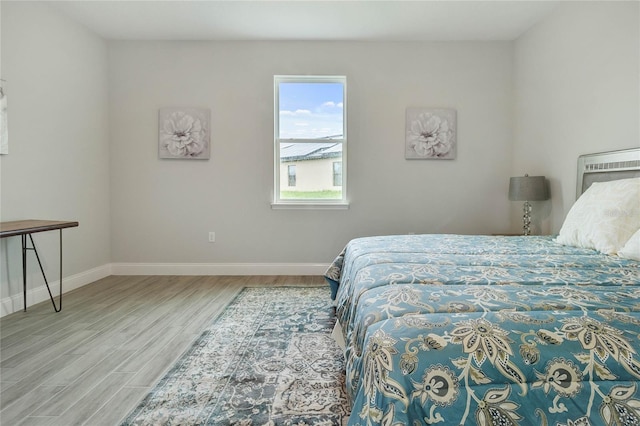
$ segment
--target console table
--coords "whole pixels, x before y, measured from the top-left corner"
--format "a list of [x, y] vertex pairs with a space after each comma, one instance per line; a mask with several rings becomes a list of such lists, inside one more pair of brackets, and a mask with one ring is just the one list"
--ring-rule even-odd
[[[62, 229], [79, 226], [79, 222], [67, 221], [37, 220], [19, 220], [21, 221], [0, 222], [0, 238], [4, 238], [14, 236], [21, 236], [22, 244], [22, 263], [24, 311], [27, 311], [27, 250], [33, 250], [35, 254], [51, 300], [54, 308], [55, 312], [61, 312], [62, 306]], [[44, 232], [53, 230], [59, 230], [59, 243], [60, 275], [59, 286], [60, 286], [58, 307], [57, 307], [53, 296], [32, 237], [32, 233]], [[31, 243], [31, 247], [27, 247], [27, 236]]]

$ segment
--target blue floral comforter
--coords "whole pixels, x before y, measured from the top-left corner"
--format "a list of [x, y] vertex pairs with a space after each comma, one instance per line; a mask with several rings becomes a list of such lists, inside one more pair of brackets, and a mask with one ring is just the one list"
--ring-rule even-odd
[[349, 425], [475, 424], [494, 425], [640, 425], [640, 263], [554, 243], [551, 237], [501, 237], [446, 235], [413, 235], [362, 238], [351, 241], [326, 273], [337, 303], [337, 314], [346, 341], [347, 389], [353, 408]]

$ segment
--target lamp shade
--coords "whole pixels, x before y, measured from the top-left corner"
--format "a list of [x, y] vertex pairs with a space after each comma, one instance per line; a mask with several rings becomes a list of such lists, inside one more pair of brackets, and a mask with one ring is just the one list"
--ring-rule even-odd
[[544, 176], [530, 176], [526, 175], [523, 177], [510, 177], [509, 194], [509, 200], [516, 201], [536, 201], [547, 200], [549, 196], [547, 189], [546, 181]]

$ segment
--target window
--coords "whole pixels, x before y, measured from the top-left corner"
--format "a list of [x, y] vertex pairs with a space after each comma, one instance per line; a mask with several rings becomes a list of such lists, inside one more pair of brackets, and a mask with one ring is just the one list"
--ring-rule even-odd
[[334, 162], [333, 165], [333, 185], [336, 186], [342, 186], [342, 162]]
[[296, 185], [296, 165], [288, 165], [288, 186], [291, 187], [295, 187]]
[[346, 76], [274, 76], [275, 109], [274, 130], [275, 156], [274, 161], [274, 206], [282, 205], [325, 206], [346, 205], [346, 184], [345, 180], [346, 164]]

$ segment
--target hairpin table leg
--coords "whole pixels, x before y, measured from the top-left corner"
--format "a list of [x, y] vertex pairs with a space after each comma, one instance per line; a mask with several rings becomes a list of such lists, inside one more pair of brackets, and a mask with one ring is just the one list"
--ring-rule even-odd
[[26, 238], [26, 234], [21, 234], [22, 246], [22, 261], [23, 271], [22, 269], [23, 275], [23, 311], [26, 312], [27, 308], [27, 259], [26, 255], [27, 253]]
[[62, 308], [62, 229], [60, 229], [60, 279], [59, 283], [60, 287], [59, 298], [58, 306], [56, 306], [55, 300], [53, 296], [41, 262], [31, 234], [28, 234], [31, 242], [31, 248], [26, 248], [26, 235], [23, 236], [23, 267], [25, 307], [26, 312], [26, 249], [33, 250], [35, 254], [46, 286], [52, 303], [54, 308], [55, 312], [60, 312]]

